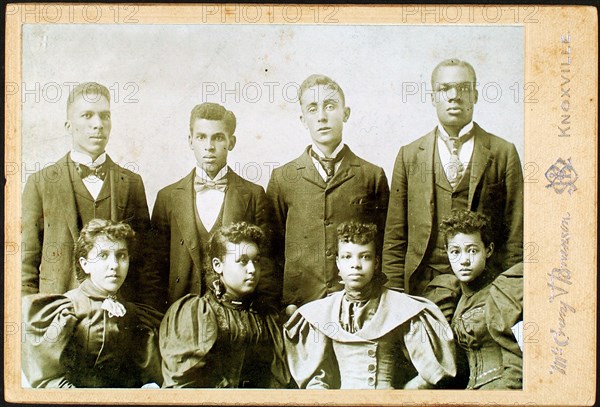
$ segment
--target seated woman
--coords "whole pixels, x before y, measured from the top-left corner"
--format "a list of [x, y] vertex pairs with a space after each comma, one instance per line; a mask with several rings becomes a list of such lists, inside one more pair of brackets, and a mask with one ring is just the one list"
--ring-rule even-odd
[[81, 286], [62, 295], [38, 294], [23, 297], [23, 318], [25, 326], [23, 349], [23, 371], [32, 387], [139, 387], [148, 383], [162, 383], [158, 345], [158, 329], [162, 315], [151, 308], [144, 305], [127, 302], [117, 292], [127, 277], [134, 233], [129, 225], [101, 219], [93, 219], [82, 228], [74, 250], [74, 269]]
[[336, 261], [345, 289], [326, 298], [314, 301], [299, 308], [284, 326], [284, 336], [291, 374], [300, 388], [345, 389], [366, 389], [405, 388], [410, 389], [433, 388], [445, 379], [453, 377], [456, 372], [453, 337], [449, 326], [440, 310], [432, 303], [424, 299], [389, 290], [382, 286], [386, 279], [379, 267], [379, 260], [376, 254], [376, 243], [377, 229], [375, 225], [350, 222], [340, 224], [338, 228], [338, 253]]
[[164, 388], [235, 388], [239, 387], [262, 388], [283, 388], [289, 383], [289, 375], [285, 361], [283, 342], [277, 323], [277, 313], [275, 309], [259, 308], [254, 293], [260, 278], [260, 249], [265, 238], [261, 228], [243, 222], [219, 228], [209, 240], [208, 252], [214, 274], [212, 284], [208, 284], [210, 288], [202, 297], [191, 293], [172, 304], [165, 316], [160, 328], [160, 348], [163, 359]]
[[489, 218], [483, 214], [461, 210], [454, 213], [442, 221], [441, 230], [445, 238], [448, 257], [453, 271], [460, 282], [462, 293], [452, 321], [452, 326], [458, 344], [467, 354], [469, 365], [469, 376], [468, 389], [522, 389], [522, 351], [511, 329], [515, 325], [523, 319], [523, 268], [521, 263], [500, 274], [486, 268], [486, 262], [492, 255], [494, 247], [491, 237]]

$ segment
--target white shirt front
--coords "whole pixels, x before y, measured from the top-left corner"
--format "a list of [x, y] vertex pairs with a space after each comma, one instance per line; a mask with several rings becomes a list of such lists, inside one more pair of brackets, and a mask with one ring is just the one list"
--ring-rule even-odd
[[[311, 159], [317, 170], [320, 175], [324, 181], [327, 181], [327, 174], [325, 170], [318, 160], [311, 156]], [[335, 158], [340, 152], [343, 148], [345, 144], [342, 141], [328, 158]], [[323, 158], [327, 158], [323, 152], [315, 145], [317, 144], [312, 143], [312, 149], [318, 156]], [[334, 169], [335, 174], [338, 170], [342, 160], [335, 162]]]
[[[474, 141], [475, 137], [472, 137], [462, 144], [459, 153], [459, 159], [465, 168], [467, 167], [472, 155], [474, 147]], [[437, 145], [441, 163], [444, 169], [450, 162], [451, 152], [446, 143], [441, 137], [437, 137]], [[459, 139], [473, 129], [473, 121], [472, 121], [463, 127], [459, 133]], [[449, 136], [441, 124], [438, 124], [438, 132], [442, 134], [445, 138], [449, 138]]]
[[[91, 157], [84, 153], [73, 150], [71, 150], [70, 155], [71, 160], [78, 164], [81, 164], [86, 166], [92, 168], [99, 166], [105, 163], [107, 155], [104, 151], [95, 161]], [[82, 180], [86, 188], [92, 196], [94, 200], [96, 200], [102, 188], [104, 182], [105, 181], [91, 174], [82, 179]]]
[[[199, 217], [207, 231], [210, 231], [217, 219], [224, 201], [225, 193], [219, 190], [210, 188], [206, 188], [201, 191], [196, 193], [196, 207]], [[226, 164], [216, 175], [212, 180], [210, 178], [203, 169], [197, 166], [195, 172], [195, 176], [200, 178], [205, 181], [217, 181], [227, 176], [228, 168]]]

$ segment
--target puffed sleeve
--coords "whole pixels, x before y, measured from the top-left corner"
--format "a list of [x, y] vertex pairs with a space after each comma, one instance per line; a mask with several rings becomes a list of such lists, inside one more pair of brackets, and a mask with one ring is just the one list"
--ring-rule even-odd
[[73, 332], [78, 321], [76, 317], [72, 300], [62, 295], [53, 295], [36, 294], [22, 298], [22, 314], [25, 327], [22, 356], [24, 374], [33, 388], [76, 387], [65, 378], [66, 369], [61, 360], [66, 347], [72, 338]]
[[339, 370], [330, 339], [308, 322], [299, 312], [295, 312], [290, 319], [284, 326], [284, 339], [289, 367], [292, 376], [301, 389], [336, 389], [340, 388]]
[[485, 305], [486, 309], [486, 323], [491, 336], [501, 347], [504, 369], [501, 382], [509, 388], [522, 388], [522, 352], [514, 335], [511, 328], [517, 323], [523, 319], [523, 264], [519, 263], [498, 276], [493, 282]]
[[136, 303], [131, 307], [135, 312], [137, 319], [135, 330], [135, 345], [133, 351], [133, 357], [135, 365], [139, 368], [140, 376], [142, 383], [153, 383], [162, 384], [163, 380], [161, 369], [161, 362], [159, 346], [159, 329], [163, 315], [148, 305]]
[[210, 305], [205, 299], [195, 295], [188, 294], [173, 304], [166, 313], [160, 327], [160, 351], [162, 358], [163, 387], [171, 388], [198, 387], [211, 387], [203, 382], [203, 378], [211, 375], [203, 375], [202, 371], [207, 364], [207, 356], [217, 340], [218, 328], [216, 317]]
[[411, 361], [421, 377], [430, 384], [435, 385], [444, 379], [454, 377], [456, 373], [456, 355], [452, 331], [441, 311], [432, 303], [424, 299], [419, 299], [425, 306], [421, 312], [411, 319], [409, 324], [406, 324], [404, 335], [405, 344]]

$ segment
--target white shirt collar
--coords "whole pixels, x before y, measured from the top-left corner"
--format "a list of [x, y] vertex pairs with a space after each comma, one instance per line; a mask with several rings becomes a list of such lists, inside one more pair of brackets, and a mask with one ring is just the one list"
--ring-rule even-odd
[[[336, 148], [332, 153], [329, 158], [335, 158], [343, 148], [345, 144], [341, 141], [338, 146]], [[326, 158], [325, 154], [319, 149], [315, 143], [312, 143], [312, 149], [318, 156], [322, 158]]]
[[82, 164], [89, 167], [96, 167], [102, 165], [106, 160], [107, 155], [104, 151], [96, 160], [92, 160], [90, 156], [84, 153], [73, 150], [71, 150], [70, 154], [70, 158], [76, 163]]
[[[196, 171], [195, 175], [199, 177], [204, 181], [208, 180], [212, 180], [211, 179], [208, 175], [203, 169], [198, 166], [196, 166]], [[212, 181], [216, 181], [221, 179], [225, 177], [228, 171], [228, 167], [226, 164], [216, 175]]]
[[[460, 138], [464, 135], [471, 131], [474, 125], [474, 121], [471, 121], [466, 125], [459, 131], [458, 138]], [[449, 137], [448, 133], [446, 131], [441, 123], [439, 123], [438, 126], [438, 130], [442, 135], [444, 138], [448, 139]]]

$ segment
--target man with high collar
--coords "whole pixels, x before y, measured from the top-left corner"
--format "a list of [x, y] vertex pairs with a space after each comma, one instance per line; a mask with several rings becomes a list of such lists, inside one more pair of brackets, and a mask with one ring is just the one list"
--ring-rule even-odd
[[[263, 188], [240, 177], [227, 164], [228, 153], [236, 146], [236, 119], [234, 113], [215, 103], [204, 103], [193, 107], [190, 116], [188, 143], [195, 156], [197, 165], [187, 176], [159, 191], [152, 214], [153, 242], [153, 265], [160, 273], [165, 296], [159, 308], [165, 310], [175, 301], [187, 294], [203, 295], [206, 291], [206, 275], [209, 264], [206, 253], [206, 247], [211, 233], [223, 226], [242, 221], [257, 225], [268, 235], [270, 229], [269, 222], [272, 210]], [[263, 277], [257, 289], [266, 304], [277, 302], [279, 288], [274, 280], [268, 256], [263, 256], [262, 261]]]
[[[106, 87], [98, 83], [88, 82], [77, 85], [69, 95], [65, 128], [72, 137], [72, 150], [55, 163], [29, 176], [24, 189], [22, 203], [22, 295], [41, 293], [52, 293], [61, 294], [78, 286], [72, 264], [71, 254], [81, 228], [91, 219], [100, 218], [128, 222], [136, 233], [138, 242], [143, 243], [150, 225], [144, 186], [140, 176], [116, 164], [105, 152], [111, 131], [110, 94]], [[121, 289], [130, 293], [129, 298], [140, 300], [154, 297], [157, 279], [145, 274], [141, 278], [143, 254], [132, 252], [132, 272]]]
[[400, 149], [394, 166], [385, 234], [383, 256], [383, 268], [389, 279], [387, 286], [415, 295], [422, 295], [434, 301], [442, 310], [447, 318], [451, 320], [460, 292], [458, 282], [453, 274], [445, 252], [443, 238], [439, 232], [439, 222], [457, 208], [481, 212], [491, 217], [500, 254], [498, 267], [504, 270], [523, 260], [523, 178], [520, 160], [513, 144], [484, 130], [472, 120], [474, 107], [478, 99], [475, 69], [467, 62], [450, 58], [438, 64], [432, 74], [432, 102], [440, 122], [433, 131]]

